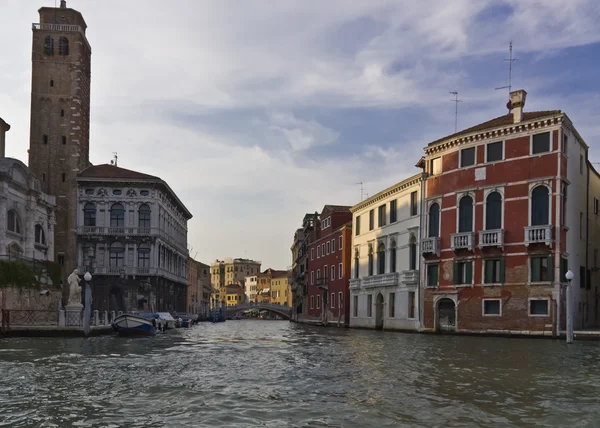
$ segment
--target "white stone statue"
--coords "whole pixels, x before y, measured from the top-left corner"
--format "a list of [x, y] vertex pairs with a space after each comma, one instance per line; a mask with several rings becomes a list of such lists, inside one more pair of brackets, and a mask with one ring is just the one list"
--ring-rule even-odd
[[69, 296], [67, 306], [82, 306], [81, 299], [81, 292], [82, 288], [79, 284], [80, 281], [78, 269], [75, 269], [72, 274], [68, 277], [67, 281], [69, 285]]

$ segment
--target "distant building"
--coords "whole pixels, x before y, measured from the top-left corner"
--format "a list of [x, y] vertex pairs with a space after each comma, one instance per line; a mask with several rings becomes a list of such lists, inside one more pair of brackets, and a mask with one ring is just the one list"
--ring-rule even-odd
[[[210, 277], [210, 267], [207, 265], [193, 259], [194, 258], [189, 257], [188, 262], [188, 276], [187, 299], [187, 311], [196, 314], [203, 314], [203, 311], [210, 306], [210, 296], [211, 292]], [[206, 302], [209, 306], [204, 306]]]
[[[277, 280], [277, 289], [274, 291], [280, 292], [283, 297], [284, 288], [287, 281], [285, 278], [290, 274], [285, 270], [276, 270], [268, 267], [264, 272], [257, 274], [257, 297], [256, 295], [257, 302], [264, 303], [276, 303], [273, 301], [272, 286], [274, 285], [273, 280]], [[278, 296], [281, 294], [274, 294]]]
[[292, 299], [291, 288], [291, 271], [273, 271], [270, 284], [270, 303], [288, 306], [291, 306]]
[[292, 278], [291, 282], [292, 304], [292, 312], [291, 316], [293, 321], [300, 322], [307, 316], [308, 304], [308, 247], [310, 243], [314, 241], [317, 227], [319, 222], [319, 213], [306, 213], [303, 219], [302, 228], [297, 229], [294, 235], [294, 240], [291, 248], [292, 254]]
[[227, 306], [234, 306], [239, 305], [245, 303], [245, 295], [244, 290], [242, 286], [238, 284], [230, 284], [225, 287], [225, 300]]
[[165, 181], [157, 177], [106, 164], [89, 167], [80, 173], [77, 179], [77, 249], [79, 270], [81, 274], [88, 270], [93, 274], [93, 293], [94, 309], [124, 311], [133, 309], [159, 311], [186, 311], [188, 276], [187, 223], [192, 215]]
[[254, 304], [257, 300], [257, 283], [258, 283], [256, 275], [252, 275], [245, 278], [245, 292], [247, 301]]
[[213, 290], [213, 297], [220, 301], [224, 299], [226, 295], [225, 286], [235, 284], [240, 285], [243, 289], [245, 286], [245, 280], [246, 276], [256, 274], [260, 272], [261, 262], [242, 258], [227, 258], [223, 260], [217, 260], [211, 264], [210, 270], [211, 272], [211, 282]]

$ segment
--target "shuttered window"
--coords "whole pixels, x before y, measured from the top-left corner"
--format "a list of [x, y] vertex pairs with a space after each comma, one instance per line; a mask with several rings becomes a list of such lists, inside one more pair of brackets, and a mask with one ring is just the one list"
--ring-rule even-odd
[[429, 212], [428, 237], [439, 237], [439, 221], [440, 209], [438, 204], [435, 203], [430, 206]]
[[549, 189], [545, 186], [539, 186], [534, 189], [532, 193], [531, 208], [531, 226], [545, 225], [549, 225]]
[[473, 232], [473, 199], [469, 196], [465, 196], [460, 199], [459, 206], [459, 233], [464, 232]]
[[487, 196], [485, 210], [486, 208], [486, 230], [492, 230], [501, 229], [502, 211], [502, 198], [499, 192], [492, 192]]

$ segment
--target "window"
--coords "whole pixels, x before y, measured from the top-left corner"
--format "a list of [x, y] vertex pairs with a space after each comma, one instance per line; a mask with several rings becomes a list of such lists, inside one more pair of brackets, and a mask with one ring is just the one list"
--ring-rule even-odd
[[331, 300], [330, 304], [330, 308], [335, 308], [335, 293], [332, 292], [331, 295], [330, 300]]
[[359, 278], [359, 254], [358, 250], [355, 251], [354, 268], [354, 278]]
[[64, 254], [59, 254], [58, 257], [58, 262], [60, 265], [64, 265], [65, 263], [65, 258]]
[[372, 249], [369, 250], [368, 259], [368, 276], [373, 276], [373, 258]]
[[311, 253], [311, 261], [314, 260], [314, 248], [311, 248], [310, 255]]
[[86, 189], [85, 192], [86, 195], [94, 195], [94, 189]]
[[65, 182], [66, 180], [66, 174], [64, 173], [62, 173], [62, 182]]
[[397, 221], [397, 200], [394, 200], [390, 201], [390, 223], [393, 223]]
[[317, 248], [317, 259], [320, 258], [321, 254], [320, 253], [320, 245], [318, 245]]
[[430, 287], [437, 287], [438, 285], [439, 271], [439, 265], [437, 264], [428, 264], [427, 267], [427, 286]]
[[397, 255], [396, 242], [392, 241], [390, 252], [390, 272], [396, 272], [397, 259]]
[[504, 283], [505, 279], [505, 274], [504, 259], [488, 259], [484, 261], [484, 284], [495, 284]]
[[141, 268], [149, 268], [150, 266], [150, 246], [147, 244], [140, 244], [138, 248], [138, 267]]
[[326, 246], [326, 254], [328, 255], [330, 254], [331, 244], [330, 246], [330, 241], [327, 241]]
[[65, 37], [60, 37], [59, 40], [59, 55], [64, 56], [68, 56], [69, 54], [69, 42], [67, 38]]
[[149, 196], [149, 191], [147, 190], [141, 190], [140, 193], [141, 196]]
[[378, 244], [377, 254], [378, 272], [379, 276], [385, 273], [385, 247], [383, 243]]
[[124, 228], [124, 215], [125, 211], [123, 205], [117, 203], [111, 206], [110, 213], [110, 227], [117, 228]]
[[415, 317], [415, 292], [409, 292], [408, 295], [408, 318], [410, 319], [414, 319]]
[[342, 270], [343, 264], [341, 263], [339, 263], [338, 268], [338, 279], [342, 279], [343, 277], [343, 268]]
[[321, 300], [321, 296], [319, 295], [317, 295], [316, 298], [316, 309], [320, 309]]
[[39, 224], [35, 226], [35, 243], [41, 245], [45, 246], [46, 244], [46, 239], [44, 231], [41, 225], [40, 226]]
[[382, 227], [386, 225], [386, 219], [387, 215], [386, 210], [386, 206], [385, 204], [378, 207], [378, 227]]
[[468, 285], [472, 284], [472, 261], [466, 261], [462, 262], [454, 262], [454, 276], [453, 281], [455, 285]]
[[95, 205], [91, 203], [87, 203], [84, 207], [83, 212], [84, 210], [84, 226], [96, 227], [96, 209]]
[[568, 150], [568, 137], [567, 135], [563, 135], [563, 141], [562, 152], [565, 154], [567, 154]]
[[51, 79], [49, 83], [50, 87], [54, 87], [54, 81], [52, 80]]
[[321, 245], [321, 254], [323, 258], [325, 255], [325, 243], [324, 243], [322, 244]]
[[367, 297], [367, 315], [368, 317], [372, 317], [372, 295], [369, 294]]
[[531, 299], [529, 302], [529, 316], [548, 316], [549, 313], [548, 300], [544, 299]]
[[64, 118], [64, 109], [61, 109], [61, 114], [60, 112], [62, 118], [63, 116]]
[[485, 211], [485, 230], [496, 230], [502, 228], [502, 197], [499, 192], [492, 192], [486, 197]]
[[550, 150], [550, 135], [549, 131], [544, 133], [538, 134], [532, 136], [532, 154], [536, 154], [540, 153], [549, 152]]
[[562, 187], [562, 192], [563, 190], [562, 197], [562, 218], [561, 218], [563, 227], [565, 224], [566, 226], [567, 205], [567, 184], [563, 182]]
[[355, 222], [355, 236], [359, 236], [360, 234], [360, 216], [357, 216]]
[[7, 230], [9, 231], [20, 235], [21, 233], [21, 223], [19, 218], [17, 214], [14, 210], [10, 210], [7, 214]]
[[115, 242], [111, 244], [109, 254], [110, 252], [109, 267], [122, 267], [124, 263], [124, 258], [125, 250], [123, 244], [119, 242]]
[[430, 175], [438, 175], [442, 173], [442, 166], [441, 157], [436, 157], [438, 158], [431, 159], [430, 162], [429, 167], [429, 171]]
[[493, 143], [486, 144], [486, 162], [492, 162], [499, 161], [503, 159], [503, 142], [497, 142]]
[[390, 318], [394, 318], [395, 316], [395, 293], [390, 293], [389, 296], [389, 316]]
[[44, 173], [42, 173], [42, 181], [45, 182], [46, 180], [46, 174]]
[[537, 256], [531, 257], [530, 262], [530, 282], [537, 282], [552, 281], [553, 279], [552, 258], [551, 254], [546, 256]]
[[310, 296], [310, 309], [314, 309], [314, 296]]
[[54, 39], [50, 36], [46, 36], [44, 40], [44, 55], [49, 56], [55, 55], [54, 54]]
[[545, 186], [538, 186], [533, 189], [531, 200], [531, 226], [545, 225], [549, 224], [549, 189]]
[[335, 251], [335, 239], [332, 239], [331, 242], [331, 253], [334, 253]]
[[579, 226], [580, 232], [580, 238], [583, 238], [584, 222], [583, 218], [583, 214], [581, 211], [580, 214]]
[[473, 232], [473, 198], [469, 196], [465, 196], [460, 199], [459, 204], [459, 219], [458, 232]]
[[411, 192], [410, 199], [410, 214], [411, 216], [415, 216], [418, 214], [417, 199], [417, 191], [413, 191], [415, 192]]
[[343, 237], [341, 236], [339, 237], [338, 248], [340, 250], [342, 250]]
[[416, 270], [417, 264], [417, 246], [416, 239], [414, 235], [411, 235], [409, 242], [409, 270]]
[[440, 208], [438, 203], [433, 203], [429, 208], [428, 231], [428, 237], [439, 237], [439, 220]]
[[146, 204], [142, 204], [139, 209], [138, 212], [138, 227], [141, 228], [150, 229], [151, 225], [151, 214], [150, 207]]
[[483, 315], [486, 316], [500, 316], [501, 314], [501, 303], [500, 299], [484, 299], [483, 302]]
[[338, 294], [338, 308], [343, 308], [343, 294], [344, 293], [340, 292]]
[[374, 211], [373, 209], [369, 211], [369, 231], [372, 231], [374, 228]]
[[331, 271], [330, 280], [335, 280], [335, 265], [331, 265], [330, 270]]
[[353, 317], [357, 317], [358, 315], [358, 296], [356, 295], [354, 296], [353, 297]]
[[61, 139], [63, 145], [66, 145], [67, 141], [67, 137], [66, 136], [62, 136]]
[[580, 288], [585, 288], [586, 270], [584, 266], [580, 266], [579, 279]]
[[584, 158], [583, 154], [580, 154], [580, 174], [583, 175], [584, 171]]
[[472, 148], [462, 149], [460, 152], [460, 168], [464, 167], [471, 166], [475, 164], [475, 147], [470, 147]]
[[120, 189], [113, 189], [112, 194], [116, 196], [118, 196], [122, 195], [122, 190]]
[[598, 215], [599, 213], [599, 200], [596, 198], [594, 198], [593, 208], [594, 210], [594, 214]]
[[314, 285], [314, 271], [311, 271], [310, 277], [311, 279], [311, 285]]

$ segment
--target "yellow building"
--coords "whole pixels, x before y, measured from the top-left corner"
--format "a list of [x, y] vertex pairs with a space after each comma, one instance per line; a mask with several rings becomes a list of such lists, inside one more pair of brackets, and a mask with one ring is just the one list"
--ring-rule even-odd
[[247, 259], [237, 258], [227, 258], [224, 260], [217, 260], [210, 265], [211, 283], [213, 292], [212, 297], [221, 300], [226, 297], [226, 286], [233, 284], [244, 286], [244, 281], [246, 276], [256, 274], [260, 272], [260, 268], [261, 262]]
[[245, 297], [244, 288], [241, 286], [236, 284], [232, 284], [225, 287], [225, 298], [227, 306], [234, 306], [242, 304], [245, 302]]
[[291, 307], [292, 302], [291, 283], [291, 271], [272, 271], [270, 283], [270, 303], [274, 304], [278, 304]]

